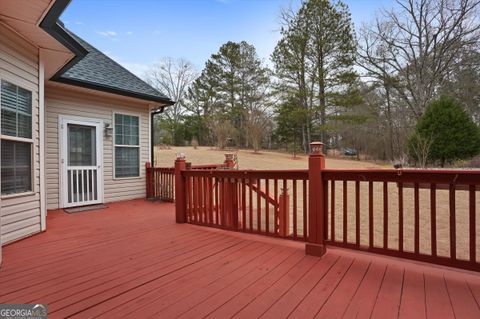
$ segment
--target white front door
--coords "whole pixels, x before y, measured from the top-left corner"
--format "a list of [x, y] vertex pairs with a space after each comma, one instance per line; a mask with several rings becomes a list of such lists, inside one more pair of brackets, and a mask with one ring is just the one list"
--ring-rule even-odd
[[61, 207], [67, 207], [89, 205], [103, 202], [103, 121], [84, 119], [77, 119], [65, 117], [60, 117], [60, 158], [61, 168], [60, 185]]

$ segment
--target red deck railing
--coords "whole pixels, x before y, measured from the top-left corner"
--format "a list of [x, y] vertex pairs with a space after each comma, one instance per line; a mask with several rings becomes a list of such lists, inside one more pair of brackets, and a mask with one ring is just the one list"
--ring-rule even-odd
[[476, 233], [479, 226], [476, 217], [476, 193], [480, 184], [480, 171], [418, 170], [335, 170], [324, 169], [321, 174], [324, 185], [325, 209], [329, 218], [325, 224], [326, 240], [327, 244], [417, 260], [475, 270], [479, 270], [480, 265], [477, 259], [477, 251], [478, 247]]
[[[171, 202], [175, 202], [174, 192], [175, 188], [174, 167], [151, 167], [151, 165], [148, 161], [145, 166], [146, 168], [146, 197], [150, 199], [158, 199], [164, 201]], [[208, 170], [223, 169], [227, 168], [226, 163], [216, 164], [192, 165], [190, 163], [186, 163], [188, 169], [195, 170]]]
[[[476, 195], [480, 188], [480, 171], [450, 170], [374, 170], [368, 169], [350, 170], [326, 169], [322, 143], [312, 143], [312, 153], [309, 158], [309, 170], [243, 170], [195, 169], [187, 166], [184, 159], [180, 158], [175, 162], [176, 204], [177, 222], [186, 222], [231, 230], [305, 241], [307, 254], [322, 256], [327, 245], [338, 246], [392, 256], [479, 271], [480, 267], [480, 239], [476, 239], [480, 226], [477, 209], [480, 205], [480, 197]], [[233, 167], [228, 158], [223, 168]]]
[[150, 163], [146, 163], [146, 194], [147, 198], [152, 199], [159, 199], [165, 201], [174, 202], [174, 192], [175, 188], [174, 181], [174, 168], [158, 167], [151, 167]]
[[239, 231], [289, 238], [297, 240], [304, 240], [307, 220], [307, 188], [308, 174], [307, 170], [291, 171], [211, 170], [212, 171], [186, 170], [181, 173], [185, 181], [186, 219], [191, 223]]

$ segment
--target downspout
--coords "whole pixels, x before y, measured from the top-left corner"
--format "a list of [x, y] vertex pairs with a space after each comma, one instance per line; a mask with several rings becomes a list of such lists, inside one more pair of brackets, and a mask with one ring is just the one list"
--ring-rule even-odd
[[154, 148], [155, 142], [154, 144], [155, 132], [155, 128], [154, 117], [156, 114], [160, 114], [164, 112], [164, 107], [166, 106], [163, 106], [158, 109], [151, 112], [150, 115], [150, 120], [151, 124], [150, 131], [151, 136], [150, 137], [151, 142], [150, 144], [151, 150], [150, 155], [151, 153], [151, 160], [152, 168], [155, 164], [155, 155]]

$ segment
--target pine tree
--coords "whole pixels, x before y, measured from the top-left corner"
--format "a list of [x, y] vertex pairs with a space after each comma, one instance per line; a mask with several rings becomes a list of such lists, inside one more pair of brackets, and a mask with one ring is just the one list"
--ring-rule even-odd
[[[265, 109], [268, 105], [270, 77], [270, 72], [262, 63], [257, 54], [254, 46], [244, 41], [238, 43], [228, 42], [220, 47], [219, 51], [211, 56], [200, 76], [194, 83], [190, 91], [190, 99], [202, 108], [212, 133], [219, 123], [224, 122], [230, 131], [230, 135], [236, 135], [238, 146], [247, 146], [247, 128], [252, 125], [247, 121], [254, 121], [258, 124], [258, 118], [265, 116]], [[222, 136], [229, 135], [226, 129], [222, 131]]]
[[[272, 57], [277, 75], [287, 90], [293, 91], [300, 97], [302, 106], [310, 111], [312, 118], [306, 122], [305, 126], [309, 128], [315, 120], [318, 125], [318, 131], [322, 141], [326, 142], [326, 132], [328, 114], [349, 106], [345, 103], [352, 100], [347, 96], [354, 91], [351, 87], [355, 85], [357, 76], [353, 69], [355, 61], [356, 45], [353, 26], [348, 8], [343, 2], [339, 1], [334, 3], [328, 0], [309, 0], [304, 2], [297, 13], [284, 13], [285, 26], [282, 30], [282, 38], [277, 45]], [[306, 136], [304, 144], [310, 141], [310, 132], [304, 128]]]
[[409, 143], [409, 149], [411, 154], [414, 158], [418, 159], [415, 149], [420, 141], [423, 145], [426, 140], [430, 144], [428, 150], [428, 159], [431, 161], [439, 161], [441, 166], [456, 160], [460, 160], [475, 156], [480, 152], [480, 128], [474, 123], [469, 114], [465, 112], [463, 106], [452, 98], [448, 97], [442, 97], [429, 104], [423, 116], [418, 120], [415, 131], [410, 138]]

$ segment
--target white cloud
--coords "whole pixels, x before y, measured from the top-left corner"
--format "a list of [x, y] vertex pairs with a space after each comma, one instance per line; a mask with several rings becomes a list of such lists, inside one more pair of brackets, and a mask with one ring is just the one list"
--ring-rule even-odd
[[122, 59], [117, 56], [113, 55], [108, 51], [103, 51], [103, 53], [113, 60], [115, 61], [134, 74], [139, 77], [143, 79], [145, 78], [145, 73], [149, 70], [151, 66], [147, 64], [132, 62], [123, 61]]
[[145, 78], [146, 71], [147, 72], [150, 68], [150, 66], [145, 64], [139, 63], [122, 62], [117, 60], [118, 63], [137, 76], [143, 79]]
[[126, 35], [133, 35], [133, 32], [132, 31], [128, 31], [127, 30]]
[[112, 39], [116, 39], [117, 35], [117, 32], [113, 31], [97, 31], [97, 35], [98, 34], [105, 37]]
[[82, 25], [85, 24], [81, 21], [75, 21], [75, 24], [78, 25]]

